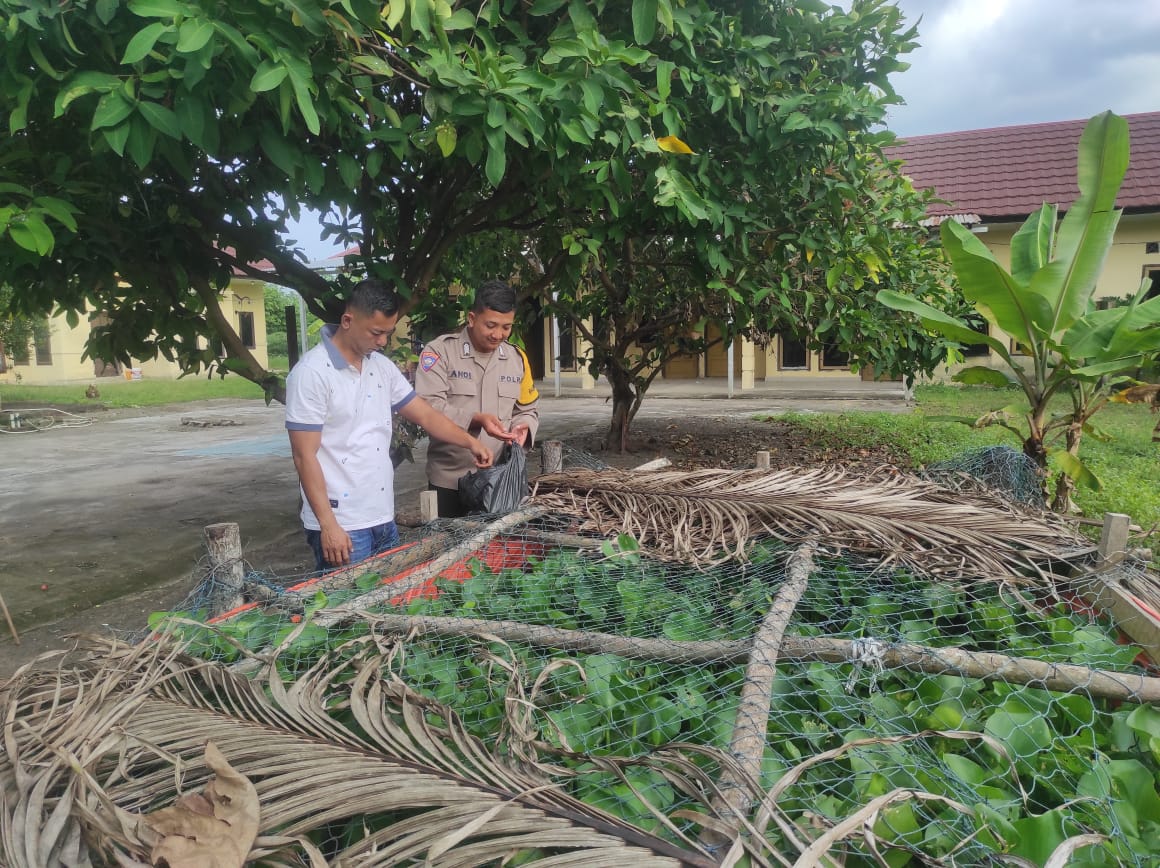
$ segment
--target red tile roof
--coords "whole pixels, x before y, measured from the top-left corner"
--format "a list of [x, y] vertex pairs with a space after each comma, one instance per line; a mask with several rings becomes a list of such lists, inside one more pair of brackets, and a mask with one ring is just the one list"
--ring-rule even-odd
[[[1025, 217], [1046, 202], [1056, 204], [1064, 211], [1077, 197], [1076, 168], [1078, 142], [1087, 119], [1070, 121], [1006, 127], [911, 137], [885, 150], [890, 158], [904, 161], [903, 172], [911, 178], [916, 188], [934, 188], [939, 196], [951, 204], [932, 204], [927, 213], [935, 218], [967, 213], [988, 221]], [[1160, 112], [1126, 115], [1129, 124], [1131, 156], [1129, 166], [1117, 200], [1119, 206], [1128, 210], [1160, 211]]]

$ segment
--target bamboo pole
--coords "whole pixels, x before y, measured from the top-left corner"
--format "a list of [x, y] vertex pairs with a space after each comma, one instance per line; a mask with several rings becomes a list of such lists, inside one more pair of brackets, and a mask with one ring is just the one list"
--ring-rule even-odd
[[779, 651], [790, 619], [807, 586], [813, 568], [817, 542], [811, 539], [798, 547], [789, 560], [783, 585], [754, 637], [736, 715], [729, 752], [736, 764], [725, 766], [711, 803], [713, 811], [733, 828], [728, 836], [720, 830], [706, 827], [701, 836], [701, 843], [715, 851], [725, 845], [740, 832], [741, 818], [749, 816], [760, 777], [762, 760], [765, 752], [771, 700]]
[[[958, 648], [940, 648], [905, 643], [885, 646], [881, 659], [884, 668], [1026, 685], [1053, 691], [1083, 693], [1090, 697], [1160, 705], [1160, 678], [1101, 670], [1074, 664], [1054, 663]], [[749, 658], [753, 643], [748, 640], [681, 642], [671, 640], [642, 639], [595, 632], [574, 631], [510, 621], [468, 620], [456, 617], [411, 616], [384, 614], [364, 615], [381, 630], [392, 633], [458, 637], [486, 635], [509, 641], [584, 653], [605, 653], [638, 660], [681, 664], [715, 662], [742, 663]], [[784, 636], [778, 656], [783, 661], [844, 664], [857, 661], [852, 640]]]

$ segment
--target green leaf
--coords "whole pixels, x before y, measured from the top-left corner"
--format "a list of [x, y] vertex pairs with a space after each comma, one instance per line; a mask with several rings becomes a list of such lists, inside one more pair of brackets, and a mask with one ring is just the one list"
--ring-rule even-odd
[[33, 206], [43, 210], [71, 231], [76, 232], [77, 226], [75, 215], [77, 208], [70, 203], [55, 197], [43, 196], [34, 198], [32, 202]]
[[115, 127], [133, 113], [134, 106], [120, 90], [104, 94], [99, 101], [89, 128], [94, 131], [105, 127]]
[[178, 140], [182, 138], [180, 123], [175, 112], [167, 107], [155, 102], [142, 101], [138, 104], [137, 108], [140, 113], [154, 129], [170, 137]]
[[389, 0], [385, 17], [385, 22], [388, 29], [393, 30], [397, 28], [406, 13], [408, 6], [407, 0]]
[[352, 62], [371, 72], [387, 77], [393, 76], [394, 71], [390, 65], [382, 58], [376, 55], [364, 55], [355, 56]]
[[782, 130], [788, 132], [811, 128], [813, 124], [809, 117], [801, 112], [795, 111], [790, 113], [782, 124]]
[[277, 88], [286, 77], [289, 71], [285, 64], [268, 59], [263, 61], [254, 74], [250, 82], [249, 88], [256, 94]]
[[119, 156], [123, 156], [126, 144], [131, 128], [129, 123], [123, 123], [116, 127], [103, 131], [104, 138], [114, 152]]
[[941, 224], [940, 233], [943, 245], [950, 259], [964, 296], [985, 312], [989, 311], [995, 324], [1018, 342], [1028, 347], [1035, 347], [1045, 336], [1049, 336], [1053, 313], [1040, 295], [1031, 292], [1002, 267], [988, 248], [967, 228], [955, 220], [946, 220]]
[[307, 81], [294, 70], [290, 68], [290, 80], [298, 107], [310, 132], [316, 135], [320, 133], [321, 128], [320, 121], [314, 106]]
[[490, 129], [487, 135], [488, 148], [485, 169], [486, 177], [493, 188], [498, 187], [506, 172], [506, 136], [502, 130]]
[[172, 25], [161, 22], [154, 22], [137, 32], [130, 41], [121, 60], [121, 64], [133, 64], [145, 58], [153, 49], [156, 42], [160, 36], [173, 30]]
[[169, 18], [184, 16], [192, 10], [176, 0], [130, 0], [128, 7], [130, 11], [139, 16], [144, 17]]
[[190, 54], [200, 51], [210, 40], [214, 33], [214, 26], [210, 21], [203, 19], [191, 19], [183, 22], [180, 27], [177, 48], [178, 52]]
[[1078, 457], [1063, 449], [1048, 448], [1047, 452], [1049, 464], [1053, 466], [1065, 474], [1077, 484], [1095, 490], [1101, 490], [1102, 484], [1096, 475]]
[[657, 0], [632, 0], [632, 19], [634, 39], [638, 45], [646, 45], [651, 42], [656, 32], [658, 4]]
[[1011, 242], [1011, 272], [1013, 277], [1024, 285], [1029, 284], [1035, 272], [1049, 263], [1052, 257], [1057, 209], [1055, 205], [1045, 203], [1040, 209], [1029, 217], [1014, 235]]
[[98, 19], [102, 25], [108, 25], [113, 19], [120, 4], [121, 0], [97, 0], [95, 7]]
[[294, 147], [270, 125], [265, 125], [259, 132], [258, 138], [261, 149], [273, 163], [289, 177], [294, 177], [302, 163], [301, 153]]
[[1010, 358], [1005, 344], [994, 337], [976, 331], [966, 322], [953, 317], [911, 296], [891, 290], [880, 290], [875, 297], [879, 302], [893, 309], [917, 314], [925, 328], [964, 344], [984, 343], [1006, 360]]
[[40, 217], [34, 214], [27, 214], [23, 222], [10, 224], [8, 228], [9, 235], [16, 244], [25, 249], [42, 256], [49, 254], [53, 250], [54, 241], [52, 232]]
[[433, 4], [433, 0], [409, 0], [410, 4], [411, 14], [410, 21], [413, 29], [427, 38], [431, 37], [430, 20], [430, 15]]
[[1112, 242], [1120, 213], [1115, 207], [1115, 201], [1129, 161], [1128, 126], [1126, 120], [1109, 112], [1104, 112], [1088, 120], [1079, 143], [1077, 174], [1080, 196], [1068, 209], [1059, 228], [1054, 261], [1036, 276], [1031, 287], [1045, 298], [1054, 315], [1051, 333], [1065, 330], [1084, 315]]
[[85, 95], [95, 92], [108, 92], [121, 87], [121, 80], [116, 76], [106, 73], [91, 71], [85, 71], [77, 74], [71, 80], [58, 94], [56, 99], [54, 117], [61, 117], [72, 102]]
[[1013, 381], [1004, 372], [985, 366], [973, 366], [959, 371], [951, 378], [955, 381], [970, 385], [987, 385], [999, 387], [1006, 387], [1012, 385]]
[[457, 141], [457, 132], [454, 126], [450, 124], [441, 124], [437, 127], [436, 134], [436, 140], [441, 152], [444, 157], [449, 157], [454, 153]]

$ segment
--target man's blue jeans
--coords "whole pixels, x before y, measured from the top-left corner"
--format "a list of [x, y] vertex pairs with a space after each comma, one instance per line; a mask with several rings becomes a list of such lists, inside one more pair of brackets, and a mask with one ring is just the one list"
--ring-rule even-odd
[[[350, 558], [350, 564], [357, 563], [385, 550], [398, 546], [400, 541], [396, 523], [392, 521], [384, 524], [364, 529], [349, 531], [353, 546]], [[317, 571], [334, 569], [338, 567], [325, 561], [321, 541], [321, 532], [317, 530], [305, 529], [306, 540], [314, 553]]]

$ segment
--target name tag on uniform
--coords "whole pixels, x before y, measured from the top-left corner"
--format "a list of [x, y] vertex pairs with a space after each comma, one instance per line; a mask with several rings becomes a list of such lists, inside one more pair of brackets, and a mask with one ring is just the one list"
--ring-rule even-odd
[[448, 373], [448, 379], [457, 379], [472, 380], [472, 373], [469, 371], [453, 370]]

